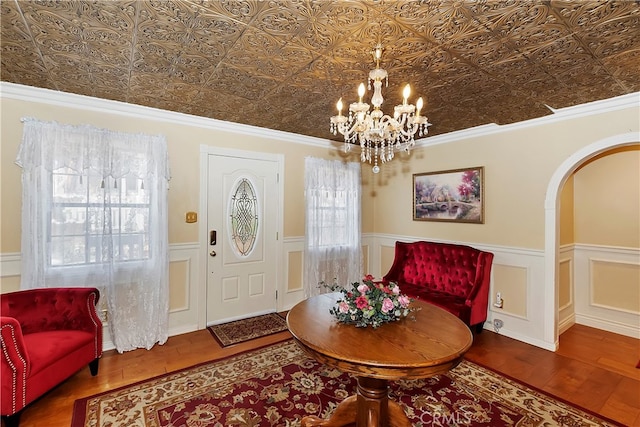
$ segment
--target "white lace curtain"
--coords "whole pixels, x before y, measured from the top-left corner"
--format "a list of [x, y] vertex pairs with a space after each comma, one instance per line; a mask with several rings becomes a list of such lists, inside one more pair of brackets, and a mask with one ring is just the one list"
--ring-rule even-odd
[[167, 196], [169, 173], [166, 139], [162, 136], [116, 132], [86, 125], [74, 126], [26, 118], [24, 122], [23, 137], [16, 162], [22, 169], [22, 267], [21, 288], [91, 286], [100, 289], [102, 302], [106, 304], [111, 337], [119, 352], [142, 348], [150, 349], [155, 343], [163, 344], [168, 339], [168, 241]]
[[328, 284], [336, 283], [343, 286], [360, 281], [362, 277], [361, 221], [361, 195], [360, 164], [353, 162], [347, 163], [337, 160], [330, 160], [309, 157], [305, 158], [305, 189], [306, 211], [304, 264], [304, 285], [305, 297], [317, 295], [328, 291], [317, 284], [322, 281]]

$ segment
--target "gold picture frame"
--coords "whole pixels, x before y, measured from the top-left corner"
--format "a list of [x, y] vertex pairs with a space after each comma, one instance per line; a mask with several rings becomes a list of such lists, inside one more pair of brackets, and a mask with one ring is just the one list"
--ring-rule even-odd
[[484, 167], [475, 167], [413, 174], [413, 220], [420, 221], [436, 221], [484, 224]]

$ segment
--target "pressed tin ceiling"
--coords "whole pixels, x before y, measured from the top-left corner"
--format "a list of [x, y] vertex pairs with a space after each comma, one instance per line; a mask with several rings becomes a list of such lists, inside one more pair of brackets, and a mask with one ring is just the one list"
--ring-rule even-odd
[[427, 101], [423, 112], [431, 121], [430, 136], [490, 123], [506, 124], [547, 115], [556, 109], [640, 91], [640, 2], [627, 0], [595, 1], [520, 1], [516, 0], [432, 1], [353, 0], [241, 1], [169, 0], [157, 1], [49, 1], [1, 0], [1, 80], [9, 82], [113, 100], [328, 139], [336, 138], [329, 132], [329, 116], [336, 114], [335, 103], [342, 96], [346, 103], [356, 101], [358, 83], [365, 81], [373, 63], [370, 51], [379, 42], [385, 47], [381, 66], [389, 72], [389, 86], [385, 88], [383, 110], [389, 114], [401, 100], [401, 90], [407, 82], [413, 85], [412, 103], [420, 95]]

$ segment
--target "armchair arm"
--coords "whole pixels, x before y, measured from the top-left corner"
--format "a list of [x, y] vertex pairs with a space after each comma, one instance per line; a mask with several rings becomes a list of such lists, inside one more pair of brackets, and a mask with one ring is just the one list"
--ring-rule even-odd
[[26, 389], [25, 387], [30, 368], [30, 363], [23, 338], [22, 329], [19, 323], [16, 319], [11, 317], [0, 316], [0, 349], [1, 353], [0, 358], [0, 395], [3, 396], [1, 402], [0, 413], [8, 415], [15, 413], [24, 407], [26, 403]]
[[8, 293], [0, 295], [0, 309], [3, 315], [17, 318], [25, 334], [36, 332], [55, 330], [82, 330], [94, 333], [103, 326], [97, 314], [96, 305], [99, 299], [99, 291], [95, 288], [37, 288]]
[[471, 308], [470, 323], [472, 325], [486, 320], [486, 315], [488, 307], [490, 284], [490, 275], [494, 254], [489, 252], [481, 252], [478, 257], [475, 282], [466, 300], [465, 304]]
[[395, 248], [394, 259], [389, 271], [383, 276], [382, 280], [385, 282], [396, 282], [400, 281], [403, 277], [403, 271], [406, 262], [407, 252], [411, 246], [404, 242], [396, 241]]

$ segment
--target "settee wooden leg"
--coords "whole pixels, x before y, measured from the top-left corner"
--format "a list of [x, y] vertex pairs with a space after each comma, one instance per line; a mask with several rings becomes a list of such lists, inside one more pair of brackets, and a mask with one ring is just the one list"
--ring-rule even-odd
[[5, 427], [18, 427], [19, 425], [20, 416], [22, 412], [23, 411], [20, 411], [12, 415], [4, 415], [3, 414], [2, 419], [4, 422]]
[[475, 331], [478, 335], [479, 334], [483, 331], [484, 322], [482, 322], [475, 325]]
[[99, 358], [97, 358], [95, 359], [89, 363], [90, 372], [92, 376], [96, 376], [98, 372], [99, 362]]

